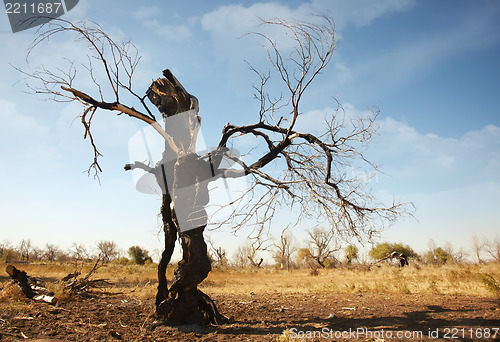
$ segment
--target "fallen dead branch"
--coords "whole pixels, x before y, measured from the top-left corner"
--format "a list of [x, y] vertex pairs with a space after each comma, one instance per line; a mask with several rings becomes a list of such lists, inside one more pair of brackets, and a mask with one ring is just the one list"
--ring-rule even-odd
[[[98, 257], [91, 270], [85, 276], [80, 278], [81, 270], [69, 274], [61, 279], [59, 288], [61, 291], [59, 295], [71, 297], [79, 296], [80, 297], [92, 297], [95, 293], [92, 289], [101, 289], [113, 285], [107, 279], [90, 279], [101, 265], [102, 258]], [[58, 300], [54, 292], [49, 292], [43, 283], [37, 278], [29, 275], [24, 271], [18, 269], [12, 265], [7, 265], [6, 271], [12, 279], [14, 287], [17, 285], [25, 297], [33, 300], [46, 302], [50, 304], [56, 304]], [[115, 293], [103, 292], [99, 293], [111, 294]]]
[[108, 287], [113, 284], [105, 279], [89, 279], [97, 270], [101, 266], [102, 258], [103, 257], [99, 256], [91, 270], [82, 278], [79, 278], [81, 272], [76, 271], [65, 276], [61, 281], [65, 284], [64, 288], [64, 292], [68, 293], [71, 296], [81, 296], [85, 297], [92, 296], [92, 289]]
[[41, 282], [38, 278], [30, 276], [24, 271], [18, 269], [12, 265], [8, 265], [6, 268], [6, 271], [15, 283], [18, 285], [22, 292], [27, 298], [39, 301], [43, 301], [52, 304], [56, 304], [57, 300], [52, 292], [48, 292], [43, 282]]

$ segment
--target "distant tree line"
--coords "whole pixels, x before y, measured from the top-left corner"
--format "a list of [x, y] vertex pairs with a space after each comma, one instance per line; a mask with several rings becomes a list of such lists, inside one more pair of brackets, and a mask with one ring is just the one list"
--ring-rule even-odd
[[[475, 234], [471, 240], [471, 248], [469, 252], [462, 249], [456, 250], [449, 243], [439, 247], [430, 239], [428, 249], [422, 253], [417, 253], [411, 246], [401, 243], [382, 242], [372, 246], [368, 253], [369, 259], [360, 255], [359, 248], [354, 244], [342, 245], [334, 235], [333, 231], [319, 227], [308, 231], [306, 240], [299, 244], [291, 232], [287, 229], [283, 230], [279, 238], [271, 239], [249, 239], [237, 248], [231, 259], [222, 246], [217, 246], [208, 236], [209, 255], [213, 267], [251, 267], [258, 268], [264, 265], [270, 265], [282, 269], [308, 268], [312, 269], [329, 268], [359, 264], [370, 264], [386, 258], [385, 262], [395, 262], [391, 258], [387, 258], [391, 253], [396, 252], [402, 254], [411, 262], [430, 265], [443, 265], [453, 263], [458, 264], [468, 262], [483, 263], [487, 261], [500, 262], [500, 236], [488, 241], [479, 239]], [[97, 242], [93, 249], [75, 241], [68, 249], [63, 249], [54, 244], [47, 243], [43, 248], [36, 247], [29, 239], [24, 239], [15, 246], [7, 241], [0, 242], [0, 262], [57, 262], [90, 261], [99, 258], [105, 263], [113, 262], [125, 265], [130, 264], [142, 265], [154, 262], [149, 251], [139, 246], [132, 246], [125, 252], [119, 248], [115, 242], [105, 240]]]
[[14, 245], [7, 241], [0, 242], [0, 262], [8, 263], [13, 262], [59, 262], [90, 261], [99, 258], [105, 263], [114, 262], [118, 262], [122, 264], [137, 264], [142, 265], [153, 261], [147, 250], [138, 246], [133, 246], [128, 249], [127, 253], [129, 258], [123, 256], [123, 252], [114, 241], [107, 241], [105, 240], [97, 242], [94, 248], [90, 248], [80, 243], [73, 243], [69, 248], [64, 249], [54, 244], [47, 243], [44, 247], [41, 248], [33, 244], [30, 239], [23, 239], [19, 244]]
[[[283, 269], [302, 268], [309, 268], [313, 269], [328, 268], [358, 264], [369, 264], [383, 260], [384, 262], [397, 264], [397, 261], [390, 258], [391, 253], [396, 252], [405, 256], [410, 262], [431, 265], [443, 265], [453, 263], [457, 264], [469, 262], [482, 263], [488, 261], [500, 262], [500, 236], [491, 241], [481, 240], [474, 235], [471, 240], [471, 249], [467, 251], [460, 249], [456, 250], [449, 243], [439, 247], [430, 239], [426, 252], [418, 253], [409, 245], [401, 243], [382, 242], [372, 246], [368, 253], [368, 257], [360, 255], [358, 246], [352, 243], [342, 245], [332, 230], [317, 227], [307, 232], [307, 239], [299, 244], [289, 230], [285, 229], [279, 238], [264, 240], [260, 237], [256, 239], [249, 239], [243, 244], [239, 246], [229, 261], [226, 251], [220, 246], [216, 246], [210, 241], [211, 248], [210, 252], [213, 265], [217, 267], [223, 266], [244, 267], [260, 267], [264, 264]], [[270, 260], [260, 264], [256, 262], [261, 260], [264, 255]]]

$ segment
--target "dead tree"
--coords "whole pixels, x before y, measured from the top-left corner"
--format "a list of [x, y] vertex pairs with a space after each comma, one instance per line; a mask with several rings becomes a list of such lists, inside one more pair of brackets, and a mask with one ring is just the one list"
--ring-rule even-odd
[[208, 236], [205, 238], [208, 243], [210, 246], [210, 248], [216, 259], [216, 263], [218, 267], [222, 267], [226, 265], [227, 263], [226, 250], [221, 247], [222, 246], [217, 247], [213, 241]]
[[490, 241], [487, 245], [487, 250], [490, 255], [493, 259], [494, 261], [499, 262], [500, 262], [500, 237], [498, 236], [496, 236], [494, 240]]
[[[159, 284], [156, 300], [156, 310], [158, 318], [168, 324], [196, 323], [200, 324], [219, 323], [224, 320], [211, 299], [196, 287], [207, 276], [211, 268], [203, 235], [207, 218], [203, 208], [208, 202], [207, 175], [221, 174], [218, 166], [225, 148], [221, 147], [204, 158], [193, 154], [200, 123], [197, 99], [186, 91], [169, 70], [163, 70], [163, 77], [154, 81], [144, 95], [140, 95], [133, 88], [133, 76], [140, 58], [136, 48], [130, 42], [116, 43], [95, 23], [83, 22], [76, 24], [56, 18], [44, 26], [28, 51], [28, 58], [37, 46], [55, 35], [70, 33], [74, 35], [76, 43], [83, 42], [88, 50], [87, 61], [84, 65], [88, 78], [94, 83], [93, 96], [74, 87], [77, 71], [74, 61], [68, 61], [68, 69], [48, 70], [42, 66], [29, 73], [24, 72], [28, 79], [38, 81], [37, 86], [28, 85], [35, 93], [48, 95], [57, 101], [78, 101], [85, 106], [80, 118], [85, 130], [84, 138], [88, 139], [94, 152], [94, 159], [87, 172], [96, 176], [102, 171], [98, 161], [101, 156], [92, 134], [92, 121], [98, 110], [106, 110], [124, 114], [147, 123], [164, 138], [165, 148], [162, 159], [153, 167], [139, 162], [125, 165], [126, 170], [140, 168], [154, 175], [163, 192], [161, 210], [165, 240], [165, 248], [158, 267]], [[166, 270], [179, 236], [183, 250], [183, 258], [175, 271], [171, 287], [167, 289]], [[123, 92], [139, 101], [142, 111], [119, 101]], [[159, 122], [148, 105], [147, 100], [155, 105], [162, 117], [164, 125]], [[168, 120], [177, 124], [165, 125]]]
[[70, 252], [76, 263], [79, 261], [82, 261], [89, 258], [89, 253], [87, 249], [84, 245], [80, 243], [75, 242], [71, 245], [70, 250]]
[[[330, 62], [336, 44], [333, 21], [325, 17], [315, 17], [312, 22], [290, 22], [280, 19], [262, 21], [263, 25], [274, 26], [283, 29], [295, 47], [285, 56], [275, 40], [262, 33], [255, 34], [263, 43], [272, 68], [283, 86], [277, 97], [266, 92], [271, 75], [254, 70], [260, 82], [255, 88], [260, 107], [255, 123], [226, 124], [217, 148], [204, 156], [195, 155], [194, 148], [201, 120], [198, 114], [198, 102], [195, 96], [189, 94], [169, 70], [163, 70], [163, 77], [154, 81], [145, 93], [134, 91], [132, 80], [140, 59], [136, 49], [130, 42], [116, 43], [97, 25], [84, 22], [77, 24], [57, 19], [43, 26], [28, 55], [32, 54], [35, 47], [57, 34], [72, 33], [78, 42], [84, 42], [89, 51], [88, 60], [84, 65], [89, 79], [94, 83], [94, 89], [83, 91], [75, 86], [77, 76], [74, 62], [69, 62], [67, 71], [40, 68], [26, 74], [29, 79], [38, 81], [38, 86], [32, 87], [35, 93], [53, 96], [56, 101], [79, 101], [85, 107], [80, 118], [95, 156], [89, 170], [96, 175], [101, 169], [99, 163], [100, 153], [92, 134], [92, 121], [98, 110], [108, 110], [140, 120], [152, 127], [165, 140], [165, 149], [161, 160], [154, 165], [148, 165], [138, 162], [124, 166], [126, 170], [139, 168], [154, 175], [163, 193], [161, 211], [165, 236], [165, 247], [158, 269], [159, 286], [156, 301], [157, 318], [168, 324], [217, 324], [225, 321], [212, 300], [198, 289], [198, 285], [208, 274], [211, 268], [203, 233], [208, 221], [204, 206], [209, 202], [207, 182], [222, 177], [249, 177], [252, 183], [245, 195], [233, 202], [237, 204], [232, 215], [218, 224], [232, 224], [234, 229], [251, 224], [256, 227], [253, 236], [260, 240], [275, 213], [283, 207], [290, 208], [299, 213], [299, 219], [312, 215], [325, 218], [338, 234], [360, 237], [364, 235], [370, 236], [382, 226], [377, 220], [393, 220], [406, 210], [402, 204], [394, 203], [387, 206], [375, 202], [363, 186], [369, 179], [346, 171], [361, 162], [370, 167], [376, 167], [364, 159], [363, 150], [375, 131], [374, 121], [377, 113], [360, 118], [344, 117], [341, 108], [325, 117], [324, 132], [319, 134], [299, 130], [297, 123], [301, 114], [301, 101], [312, 83]], [[228, 144], [237, 144], [238, 138], [249, 134], [260, 139], [266, 150], [249, 164], [226, 153]], [[181, 241], [184, 256], [175, 269], [172, 286], [167, 288], [165, 271], [178, 237]], [[140, 109], [121, 102], [123, 92], [136, 100]], [[220, 167], [222, 158], [231, 159], [239, 168], [225, 169]], [[158, 121], [147, 101], [157, 108], [163, 120]], [[271, 163], [275, 172], [269, 172]]]
[[247, 258], [249, 259], [251, 266], [257, 268], [261, 267], [262, 264], [264, 260], [265, 259], [261, 258], [257, 260], [257, 255], [259, 251], [267, 251], [269, 247], [267, 238], [263, 238], [259, 235], [254, 238], [249, 238], [249, 246]]
[[[361, 116], [346, 114], [338, 102], [335, 112], [326, 113], [320, 134], [300, 130], [301, 103], [317, 76], [322, 73], [331, 60], [336, 45], [333, 22], [330, 18], [319, 16], [313, 18], [314, 22], [300, 22], [277, 19], [262, 21], [263, 26], [273, 26], [282, 30], [287, 40], [282, 49], [277, 41], [263, 33], [254, 33], [260, 38], [272, 70], [268, 72], [261, 72], [250, 66], [260, 81], [254, 87], [254, 96], [260, 104], [255, 123], [241, 125], [229, 124], [223, 129], [219, 147], [224, 147], [230, 141], [237, 146], [237, 140], [246, 135], [252, 135], [260, 139], [267, 151], [250, 163], [235, 160], [241, 167], [242, 171], [234, 171], [226, 176], [247, 175], [251, 181], [249, 189], [241, 198], [242, 202], [229, 217], [218, 224], [230, 224], [236, 229], [246, 225], [254, 225], [253, 237], [265, 234], [266, 230], [276, 213], [284, 209], [297, 213], [297, 222], [309, 218], [320, 218], [333, 230], [338, 238], [372, 239], [387, 224], [401, 215], [410, 213], [412, 204], [393, 202], [387, 206], [374, 200], [366, 186], [371, 181], [370, 172], [379, 170], [377, 166], [367, 160], [363, 154], [377, 129], [375, 121], [379, 111], [371, 111]], [[270, 85], [273, 75], [275, 84]], [[282, 87], [278, 88], [277, 82], [281, 82]]]
[[334, 234], [332, 230], [327, 230], [323, 228], [315, 227], [314, 229], [308, 232], [310, 249], [311, 253], [311, 258], [315, 260], [322, 268], [325, 268], [325, 262], [328, 258], [332, 257], [334, 253], [341, 249], [337, 244]]
[[472, 237], [471, 242], [473, 253], [477, 260], [478, 265], [479, 264], [483, 263], [483, 261], [481, 257], [481, 253], [487, 246], [487, 242], [485, 241], [480, 241], [480, 240], [476, 234], [475, 233]]
[[248, 256], [248, 258], [252, 267], [259, 268], [262, 264], [264, 259], [262, 258], [258, 259], [260, 260], [256, 262], [251, 256]]
[[33, 249], [33, 247], [30, 239], [23, 239], [20, 244], [18, 249], [19, 251], [20, 256], [20, 260], [23, 261], [29, 262], [30, 261], [31, 253]]
[[115, 241], [110, 241], [102, 240], [104, 241], [99, 241], [96, 246], [99, 252], [99, 254], [102, 258], [103, 263], [108, 263], [119, 256], [120, 252], [119, 251], [118, 246]]
[[235, 255], [235, 265], [239, 267], [244, 267], [248, 265], [257, 268], [261, 266], [264, 260], [263, 258], [259, 257], [259, 251], [265, 251], [268, 249], [267, 240], [264, 240], [260, 238], [248, 238], [246, 242], [242, 245], [237, 248]]
[[25, 296], [30, 299], [33, 299], [36, 294], [32, 287], [32, 282], [31, 277], [29, 277], [25, 271], [19, 270], [15, 267], [12, 265], [8, 265], [6, 268], [6, 272], [8, 273], [10, 277], [16, 281]]
[[287, 268], [285, 269], [290, 270], [291, 265], [292, 261], [291, 255], [295, 252], [296, 248], [294, 245], [293, 236], [289, 230], [288, 232], [286, 227], [282, 232], [279, 240], [274, 243], [275, 250], [274, 257], [275, 261], [279, 263], [281, 268], [282, 269]]

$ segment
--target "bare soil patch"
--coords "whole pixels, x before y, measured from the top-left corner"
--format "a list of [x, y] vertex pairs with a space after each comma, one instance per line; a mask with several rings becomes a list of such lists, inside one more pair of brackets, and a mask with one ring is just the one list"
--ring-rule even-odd
[[[216, 327], [199, 327], [191, 326], [171, 327], [159, 326], [153, 329], [153, 301], [134, 298], [133, 294], [125, 295], [100, 295], [82, 300], [62, 302], [55, 306], [50, 304], [19, 299], [0, 302], [0, 341], [4, 342], [40, 338], [64, 339], [72, 341], [276, 341], [300, 341], [298, 335], [303, 332], [306, 341], [396, 341], [400, 340], [449, 341], [453, 336], [457, 340], [493, 340], [494, 328], [500, 328], [500, 303], [498, 299], [473, 296], [423, 294], [382, 294], [364, 293], [360, 294], [322, 293], [313, 294], [293, 293], [251, 293], [246, 295], [238, 294], [212, 295], [222, 313], [232, 318], [232, 323]], [[347, 334], [358, 329], [366, 329], [364, 334]], [[429, 337], [438, 328], [439, 338]], [[406, 337], [397, 338], [397, 332], [407, 333]], [[287, 339], [283, 333], [286, 329], [290, 334]], [[490, 337], [486, 338], [486, 329], [490, 329]], [[500, 340], [500, 331], [496, 336], [496, 340]], [[412, 338], [407, 334], [415, 332]], [[314, 333], [323, 335], [313, 337]]]

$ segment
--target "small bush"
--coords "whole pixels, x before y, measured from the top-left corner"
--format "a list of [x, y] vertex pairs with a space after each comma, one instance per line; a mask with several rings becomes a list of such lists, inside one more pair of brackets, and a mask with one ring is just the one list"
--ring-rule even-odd
[[131, 263], [131, 260], [125, 257], [122, 257], [115, 261], [117, 263], [115, 264], [122, 265], [127, 265]]
[[500, 285], [499, 283], [492, 275], [488, 274], [480, 274], [479, 277], [480, 280], [486, 288], [490, 292], [498, 297], [500, 297]]
[[411, 290], [409, 288], [407, 283], [406, 282], [402, 282], [398, 284], [396, 288], [397, 290], [397, 292], [404, 294], [411, 294]]
[[318, 276], [319, 274], [319, 270], [316, 268], [312, 268], [309, 273], [309, 275], [314, 276]]
[[431, 280], [429, 283], [428, 288], [429, 291], [434, 294], [440, 294], [440, 292], [438, 288], [437, 284], [435, 280]]
[[65, 288], [65, 284], [61, 282], [57, 282], [59, 283], [47, 283], [46, 286], [47, 290], [54, 293], [54, 297], [56, 298], [58, 302], [66, 302], [70, 301], [74, 299], [71, 293], [71, 291]]
[[292, 337], [289, 329], [287, 329], [283, 331], [281, 335], [277, 337], [276, 341], [279, 342], [304, 342], [305, 340], [305, 338]]

